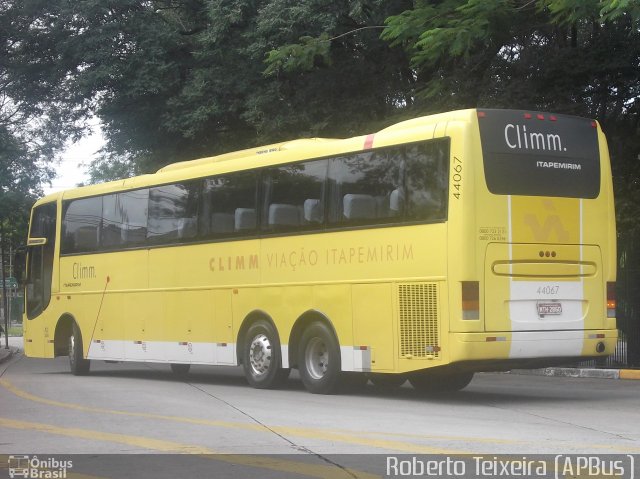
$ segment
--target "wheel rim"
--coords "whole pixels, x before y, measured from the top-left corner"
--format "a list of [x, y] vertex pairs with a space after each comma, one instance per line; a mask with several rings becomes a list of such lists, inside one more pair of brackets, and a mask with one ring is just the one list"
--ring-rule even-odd
[[252, 375], [257, 376], [262, 376], [269, 370], [272, 358], [272, 347], [268, 337], [262, 333], [252, 339], [249, 351], [249, 359]]
[[305, 363], [306, 369], [311, 377], [316, 380], [322, 379], [325, 375], [329, 366], [329, 356], [327, 346], [323, 340], [319, 338], [313, 338], [308, 343], [305, 352]]

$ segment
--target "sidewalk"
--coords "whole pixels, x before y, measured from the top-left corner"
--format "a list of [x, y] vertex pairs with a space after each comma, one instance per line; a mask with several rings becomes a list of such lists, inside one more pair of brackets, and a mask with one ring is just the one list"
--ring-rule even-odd
[[9, 343], [9, 349], [5, 349], [5, 339], [4, 334], [0, 339], [0, 364], [6, 361], [12, 357], [12, 355], [19, 351], [23, 349], [23, 338], [10, 336], [8, 341]]
[[1, 363], [7, 360], [12, 356], [15, 351], [15, 349], [10, 346], [9, 345], [9, 349], [5, 349], [5, 347], [3, 343], [0, 348], [0, 363]]
[[584, 368], [573, 368], [551, 367], [549, 368], [535, 369], [529, 370], [515, 369], [510, 372], [513, 374], [532, 375], [536, 375], [560, 377], [585, 378], [613, 379], [640, 380], [640, 370], [634, 369], [606, 369]]

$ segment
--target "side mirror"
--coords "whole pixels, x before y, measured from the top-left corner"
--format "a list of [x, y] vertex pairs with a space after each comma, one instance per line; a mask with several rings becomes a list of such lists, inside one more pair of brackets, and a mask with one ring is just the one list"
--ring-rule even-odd
[[47, 239], [45, 238], [40, 238], [36, 237], [38, 238], [28, 238], [27, 243], [27, 247], [40, 246], [46, 245], [47, 243]]

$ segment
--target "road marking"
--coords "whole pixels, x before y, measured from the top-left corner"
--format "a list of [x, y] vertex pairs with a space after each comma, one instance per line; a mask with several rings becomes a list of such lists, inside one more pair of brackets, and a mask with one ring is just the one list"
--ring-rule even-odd
[[92, 430], [62, 427], [41, 423], [22, 421], [4, 417], [0, 417], [0, 427], [2, 427], [25, 430], [33, 430], [46, 433], [71, 437], [111, 442], [118, 443], [141, 448], [171, 453], [210, 454], [215, 454], [215, 451], [199, 446], [182, 444], [170, 441], [160, 440], [144, 437], [104, 432], [96, 430]]
[[[476, 443], [489, 443], [513, 445], [525, 445], [531, 442], [517, 440], [448, 436], [436, 436], [367, 431], [359, 431], [359, 435], [354, 435], [351, 431], [288, 427], [284, 426], [271, 426], [267, 428], [259, 424], [242, 423], [155, 414], [149, 413], [104, 409], [57, 401], [37, 396], [18, 388], [6, 379], [0, 377], [0, 385], [14, 394], [28, 400], [45, 404], [52, 406], [94, 413], [135, 417], [213, 427], [244, 430], [266, 433], [273, 431], [279, 434], [312, 439], [339, 442], [349, 444], [408, 453], [435, 454], [454, 456], [465, 454], [474, 454], [478, 452], [458, 449], [447, 449], [388, 439], [376, 439], [365, 437], [379, 435], [443, 441], [466, 441]], [[616, 451], [621, 452], [640, 453], [640, 448], [620, 445], [573, 444], [574, 447], [581, 447]]]
[[[412, 438], [416, 439], [433, 440], [461, 441], [478, 443], [514, 445], [523, 446], [529, 445], [533, 442], [538, 445], [540, 441], [531, 441], [512, 439], [484, 438], [459, 436], [442, 436], [402, 433], [381, 432], [373, 431], [361, 431], [361, 434], [371, 436], [382, 435], [387, 436]], [[576, 448], [590, 448], [617, 451], [614, 453], [631, 453], [636, 454], [640, 453], [640, 447], [635, 447], [615, 445], [609, 445], [585, 443], [573, 443], [572, 446]], [[478, 454], [476, 451], [471, 454]], [[335, 432], [340, 432], [340, 430], [335, 430]], [[344, 431], [348, 433], [351, 431]]]
[[18, 396], [28, 400], [45, 404], [52, 406], [94, 413], [138, 417], [156, 420], [160, 420], [232, 429], [239, 429], [263, 432], [275, 431], [280, 434], [309, 438], [317, 440], [336, 441], [345, 443], [398, 451], [427, 454], [472, 454], [474, 451], [465, 451], [424, 446], [403, 442], [390, 440], [374, 439], [321, 429], [300, 428], [281, 426], [269, 426], [269, 430], [258, 424], [238, 423], [226, 421], [221, 421], [162, 415], [150, 413], [124, 411], [98, 408], [57, 401], [40, 397], [19, 389], [6, 379], [0, 377], [0, 385]]
[[380, 478], [379, 475], [371, 474], [356, 470], [334, 466], [316, 465], [288, 460], [282, 460], [275, 457], [255, 456], [240, 454], [223, 454], [204, 447], [138, 436], [110, 433], [94, 430], [61, 427], [48, 424], [23, 421], [2, 417], [0, 417], [0, 427], [24, 430], [31, 430], [56, 435], [117, 443], [141, 448], [169, 453], [184, 453], [201, 455], [211, 460], [246, 466], [302, 475], [321, 479], [346, 478], [352, 479], [356, 477], [366, 479]]

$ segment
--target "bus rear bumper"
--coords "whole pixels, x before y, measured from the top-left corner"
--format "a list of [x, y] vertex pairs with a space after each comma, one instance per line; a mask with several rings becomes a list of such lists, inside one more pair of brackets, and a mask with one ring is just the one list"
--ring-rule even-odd
[[582, 358], [605, 357], [611, 354], [615, 351], [618, 335], [617, 330], [578, 330], [574, 331], [532, 331], [469, 333], [451, 333], [450, 340], [450, 363], [474, 361], [504, 360], [508, 363], [526, 362], [530, 360], [539, 360], [543, 363], [557, 364], [572, 358]]

